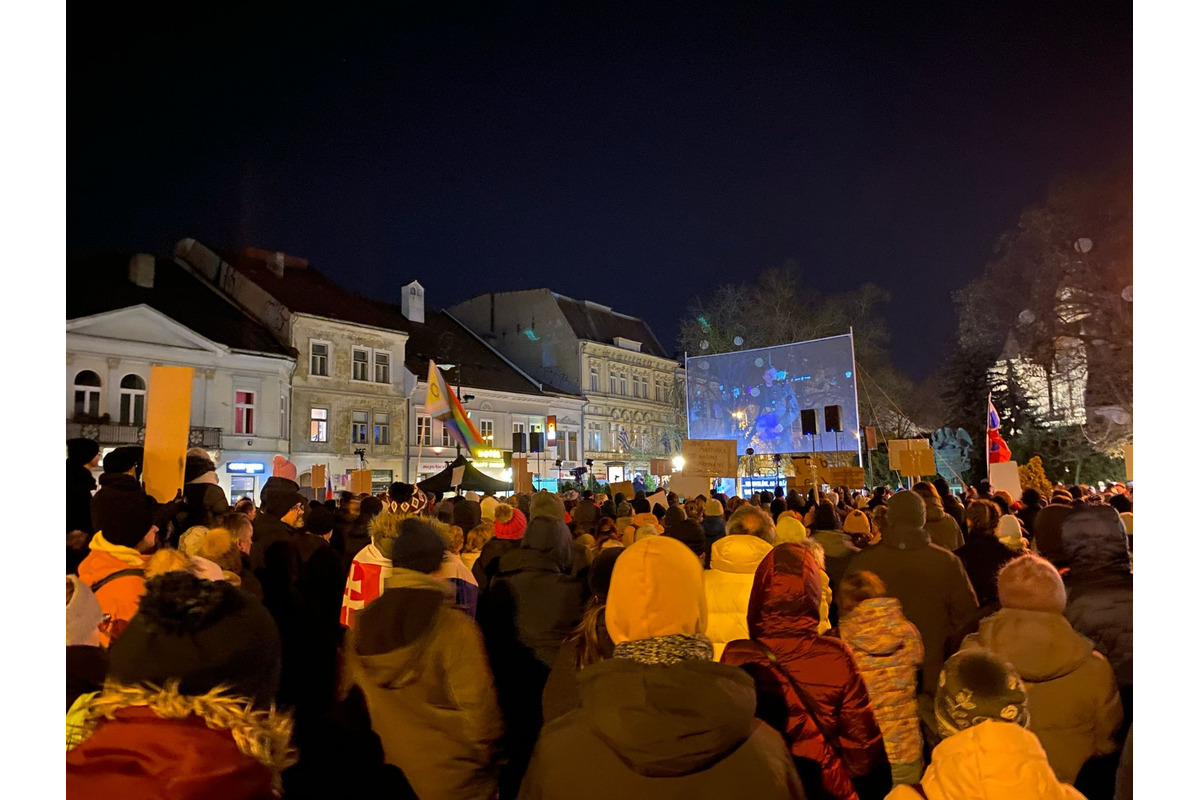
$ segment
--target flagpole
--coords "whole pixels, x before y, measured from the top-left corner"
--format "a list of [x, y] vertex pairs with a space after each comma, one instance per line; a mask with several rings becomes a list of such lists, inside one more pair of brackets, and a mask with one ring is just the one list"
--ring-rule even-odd
[[990, 462], [991, 442], [990, 431], [991, 427], [990, 422], [991, 410], [993, 407], [992, 394], [989, 389], [988, 398], [988, 405], [985, 414], [985, 438], [986, 444], [984, 449], [985, 465], [985, 479], [990, 483]]

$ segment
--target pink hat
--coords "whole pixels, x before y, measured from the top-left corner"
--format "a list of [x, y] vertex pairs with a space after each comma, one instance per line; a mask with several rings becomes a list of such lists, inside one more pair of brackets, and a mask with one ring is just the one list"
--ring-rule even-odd
[[293, 481], [297, 481], [297, 467], [284, 456], [280, 454], [276, 454], [273, 459], [273, 476], [286, 478]]

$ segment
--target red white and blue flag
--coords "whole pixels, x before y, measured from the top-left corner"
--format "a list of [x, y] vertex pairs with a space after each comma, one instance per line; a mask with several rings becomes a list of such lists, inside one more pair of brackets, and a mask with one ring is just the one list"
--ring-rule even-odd
[[988, 407], [988, 425], [987, 429], [988, 441], [988, 463], [1003, 463], [1011, 460], [1011, 451], [999, 432], [1000, 419], [989, 394]]

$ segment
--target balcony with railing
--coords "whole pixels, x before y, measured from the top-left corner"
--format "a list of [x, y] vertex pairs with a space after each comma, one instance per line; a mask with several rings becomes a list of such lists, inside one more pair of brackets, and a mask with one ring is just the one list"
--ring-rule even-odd
[[[145, 437], [145, 425], [124, 424], [109, 422], [85, 422], [67, 421], [66, 438], [86, 438], [95, 440], [103, 447], [128, 445], [143, 446]], [[188, 447], [201, 447], [211, 450], [220, 449], [223, 429], [215, 427], [189, 427]]]

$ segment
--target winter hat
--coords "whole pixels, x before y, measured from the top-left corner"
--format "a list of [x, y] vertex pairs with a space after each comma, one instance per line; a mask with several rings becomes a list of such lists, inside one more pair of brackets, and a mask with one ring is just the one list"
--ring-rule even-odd
[[684, 544], [696, 555], [703, 555], [707, 550], [707, 540], [700, 524], [691, 520], [685, 520], [669, 528], [663, 535], [678, 540]]
[[574, 560], [574, 544], [565, 522], [544, 515], [530, 520], [518, 547], [524, 549], [537, 551], [549, 557], [552, 563], [556, 565], [561, 572], [566, 573], [571, 571]]
[[192, 574], [205, 580], [212, 581], [223, 581], [225, 576], [220, 566], [214, 562], [201, 556], [194, 555], [190, 557], [190, 563], [189, 568]]
[[985, 721], [1011, 722], [1028, 728], [1029, 720], [1025, 687], [1016, 671], [1006, 662], [985, 650], [960, 651], [946, 661], [940, 677], [935, 699], [935, 713], [939, 732], [944, 739]]
[[289, 512], [295, 505], [299, 504], [305, 507], [307, 513], [307, 499], [297, 491], [291, 491], [283, 488], [269, 490], [265, 489], [261, 492], [262, 498], [261, 508], [264, 514], [277, 518], [281, 518]]
[[[215, 465], [206, 452], [198, 448], [194, 448], [189, 450], [185, 460], [184, 483], [189, 483], [203, 475], [210, 472], [215, 472]], [[199, 450], [199, 454], [193, 454], [193, 450]]]
[[215, 563], [223, 570], [225, 579], [229, 580], [231, 576], [240, 574], [242, 568], [241, 553], [231, 532], [223, 528], [211, 528], [207, 533], [199, 545], [198, 555]]
[[471, 500], [462, 500], [454, 505], [452, 513], [452, 524], [456, 525], [464, 531], [470, 531], [479, 525], [482, 519], [480, 506], [479, 502]]
[[417, 514], [424, 507], [426, 498], [424, 494], [415, 485], [398, 482], [393, 482], [388, 488], [388, 497], [398, 505], [397, 513], [406, 514]]
[[589, 588], [592, 594], [602, 600], [606, 599], [609, 591], [614, 568], [618, 557], [624, 550], [615, 548], [601, 551], [595, 558], [589, 568], [588, 577]]
[[926, 507], [924, 499], [918, 493], [908, 490], [895, 493], [887, 502], [887, 519], [890, 528], [897, 528], [908, 527], [923, 528], [926, 520]]
[[91, 513], [94, 530], [103, 534], [104, 539], [115, 545], [134, 547], [145, 538], [154, 522], [151, 502], [141, 487], [134, 480], [109, 483], [91, 498]]
[[677, 505], [671, 507], [666, 511], [662, 520], [664, 528], [668, 529], [683, 522], [687, 521], [687, 514], [685, 510], [682, 506]]
[[169, 572], [148, 580], [137, 612], [123, 634], [112, 644], [108, 680], [125, 685], [148, 683], [159, 687], [178, 680], [180, 692], [187, 696], [203, 695], [218, 687], [228, 687], [234, 695], [248, 698], [261, 708], [270, 707], [280, 686], [281, 646], [278, 628], [266, 608], [228, 583], [203, 580], [187, 572]]
[[394, 567], [408, 569], [430, 575], [438, 570], [443, 560], [446, 548], [444, 540], [430, 524], [414, 517], [409, 517], [404, 519], [400, 526], [400, 535], [394, 544], [392, 550], [392, 562]]
[[480, 501], [481, 517], [485, 520], [494, 520], [496, 507], [499, 505], [499, 501], [493, 496], [486, 496]]
[[1133, 512], [1124, 512], [1119, 514], [1119, 517], [1124, 525], [1128, 536], [1133, 536]]
[[535, 495], [530, 504], [530, 519], [541, 516], [549, 516], [561, 520], [565, 520], [566, 511], [563, 501], [557, 495], [542, 489]]
[[334, 512], [323, 505], [307, 509], [305, 513], [303, 529], [309, 533], [321, 536], [331, 533], [334, 528], [336, 520]]
[[869, 535], [872, 533], [870, 517], [861, 510], [856, 509], [851, 511], [843, 522], [842, 527], [844, 533], [851, 534]]
[[854, 504], [856, 509], [861, 510], [867, 509], [869, 504], [868, 500], [865, 496], [859, 495], [856, 499]]
[[632, 517], [634, 512], [631, 505], [627, 501], [622, 501], [616, 505], [616, 510], [617, 518]]
[[634, 538], [635, 541], [639, 541], [645, 538], [659, 535], [659, 531], [654, 525], [644, 524], [637, 527], [635, 531]]
[[1066, 603], [1066, 592], [1061, 576], [1051, 562], [1039, 556], [1027, 554], [1011, 560], [1000, 569], [998, 576], [998, 591], [1001, 607], [1006, 608], [1063, 614]]
[[517, 540], [523, 537], [526, 526], [526, 518], [520, 511], [505, 503], [501, 503], [496, 508], [494, 527], [494, 538], [505, 540]]
[[604, 500], [600, 506], [600, 515], [603, 517], [616, 518], [617, 514], [616, 504], [611, 500]]
[[636, 543], [624, 550], [614, 568], [605, 611], [606, 625], [614, 644], [671, 635], [695, 636], [703, 633], [707, 625], [707, 612], [702, 568], [697, 558], [683, 543], [671, 537], [655, 536]]
[[1018, 549], [1023, 549], [1023, 539], [1019, 520], [1014, 516], [1010, 514], [1006, 514], [1000, 517], [996, 532], [997, 538], [1003, 543], [1011, 548]]
[[634, 500], [632, 501], [631, 506], [635, 514], [648, 513], [652, 511], [651, 502], [643, 496], [635, 496]]
[[285, 478], [294, 482], [297, 480], [297, 467], [284, 456], [280, 454], [276, 454], [273, 458], [272, 476]]
[[74, 438], [67, 440], [67, 460], [72, 463], [83, 465], [88, 463], [100, 452], [100, 446], [96, 441], [86, 438]]
[[713, 498], [706, 501], [704, 508], [704, 517], [723, 517], [725, 509], [719, 500]]
[[92, 590], [75, 575], [66, 575], [66, 646], [82, 645], [99, 646], [99, 627], [103, 620], [103, 612]]
[[775, 542], [779, 544], [786, 543], [799, 543], [808, 537], [807, 530], [803, 522], [792, 513], [783, 513], [776, 522], [775, 531], [776, 535]]
[[103, 462], [103, 472], [108, 473], [126, 473], [136, 468], [138, 473], [144, 457], [144, 448], [133, 446], [125, 446], [116, 448], [105, 456]]
[[476, 502], [476, 503], [480, 502], [480, 497], [477, 492], [473, 491], [469, 491], [464, 494], [464, 499], [469, 501]]
[[202, 543], [209, 531], [208, 527], [197, 525], [186, 530], [180, 537], [178, 543], [178, 549], [186, 555], [191, 556], [200, 554]]

